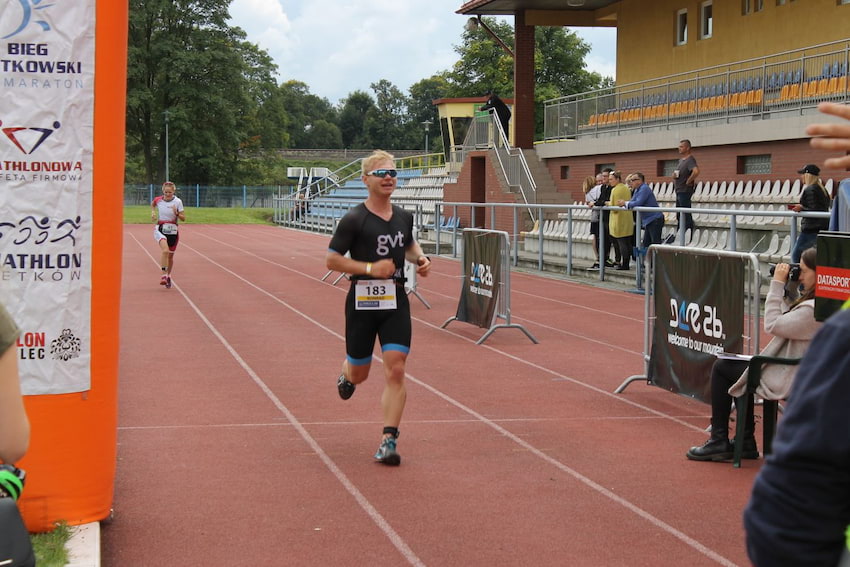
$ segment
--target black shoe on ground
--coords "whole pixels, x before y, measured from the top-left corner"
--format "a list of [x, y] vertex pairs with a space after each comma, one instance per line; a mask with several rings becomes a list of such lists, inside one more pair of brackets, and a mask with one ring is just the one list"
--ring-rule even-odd
[[618, 271], [628, 271], [630, 267], [621, 265], [619, 266], [617, 266], [616, 269]]
[[401, 458], [396, 449], [397, 441], [396, 437], [390, 436], [384, 438], [374, 457], [377, 462], [390, 466], [397, 466], [400, 464]]
[[[742, 459], [758, 459], [760, 455], [757, 446], [755, 438], [751, 437], [752, 438], [745, 438], [742, 450]], [[731, 440], [731, 445], [733, 452], [736, 443], [736, 439]]]
[[610, 268], [615, 267], [616, 264], [612, 261], [610, 260], [606, 260], [605, 262], [605, 266]]
[[346, 400], [352, 397], [356, 389], [356, 385], [352, 383], [345, 379], [344, 375], [341, 374], [337, 381], [338, 392], [341, 399]]
[[729, 440], [725, 438], [710, 438], [706, 443], [700, 446], [691, 447], [686, 454], [687, 458], [691, 460], [702, 461], [727, 461], [733, 459], [733, 447]]

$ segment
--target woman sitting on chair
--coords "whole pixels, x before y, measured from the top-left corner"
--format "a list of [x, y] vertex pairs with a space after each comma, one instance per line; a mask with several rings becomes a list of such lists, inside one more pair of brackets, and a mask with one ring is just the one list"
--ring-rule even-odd
[[[774, 336], [760, 354], [768, 356], [799, 358], [804, 354], [812, 338], [822, 324], [814, 319], [814, 293], [816, 281], [816, 248], [808, 248], [801, 256], [799, 281], [803, 289], [799, 297], [789, 305], [785, 300], [785, 289], [789, 278], [790, 264], [781, 263], [776, 265], [765, 303], [764, 330]], [[700, 461], [726, 461], [732, 458], [736, 440], [730, 441], [728, 435], [730, 414], [734, 398], [745, 394], [747, 381], [746, 372], [748, 364], [746, 360], [723, 359], [717, 358], [711, 370], [711, 438], [701, 446], [691, 447], [686, 455], [688, 459]], [[772, 400], [785, 399], [790, 391], [796, 366], [766, 364], [757, 391], [760, 397]], [[759, 454], [754, 435], [754, 396], [746, 393], [748, 408], [742, 457], [746, 459], [757, 459]]]

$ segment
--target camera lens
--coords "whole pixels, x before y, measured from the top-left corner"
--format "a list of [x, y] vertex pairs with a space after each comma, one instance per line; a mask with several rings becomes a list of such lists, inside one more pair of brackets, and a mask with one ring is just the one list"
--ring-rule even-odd
[[792, 264], [789, 273], [789, 281], [798, 281], [800, 276], [800, 272], [801, 272], [799, 264]]

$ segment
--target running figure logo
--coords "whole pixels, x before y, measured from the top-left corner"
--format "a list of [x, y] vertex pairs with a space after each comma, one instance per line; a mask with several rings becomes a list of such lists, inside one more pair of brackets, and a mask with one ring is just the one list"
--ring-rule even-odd
[[[0, 39], [7, 39], [16, 35], [25, 29], [31, 22], [33, 15], [33, 11], [38, 11], [54, 6], [51, 4], [40, 5], [43, 0], [18, 0], [22, 10], [20, 23], [16, 29], [10, 33], [4, 36]], [[51, 28], [48, 22], [42, 19], [36, 19], [35, 23], [39, 25], [43, 31], [50, 31]]]

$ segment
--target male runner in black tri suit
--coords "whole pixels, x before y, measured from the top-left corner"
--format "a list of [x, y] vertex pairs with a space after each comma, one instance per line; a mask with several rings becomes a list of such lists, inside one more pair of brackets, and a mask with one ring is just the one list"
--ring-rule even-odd
[[397, 185], [397, 172], [392, 154], [379, 150], [362, 160], [362, 179], [369, 191], [367, 199], [349, 211], [341, 220], [331, 240], [326, 260], [327, 269], [350, 274], [351, 286], [345, 302], [346, 328], [346, 355], [337, 384], [341, 399], [348, 399], [353, 395], [356, 385], [366, 380], [370, 370], [375, 338], [380, 340], [386, 384], [381, 399], [384, 423], [382, 442], [374, 458], [379, 462], [392, 466], [400, 464], [400, 457], [396, 449], [399, 426], [406, 399], [405, 365], [411, 342], [411, 323], [409, 302], [404, 287], [404, 259], [416, 265], [418, 275], [427, 276], [431, 263], [413, 237], [413, 217], [409, 212], [391, 204], [390, 198]]

